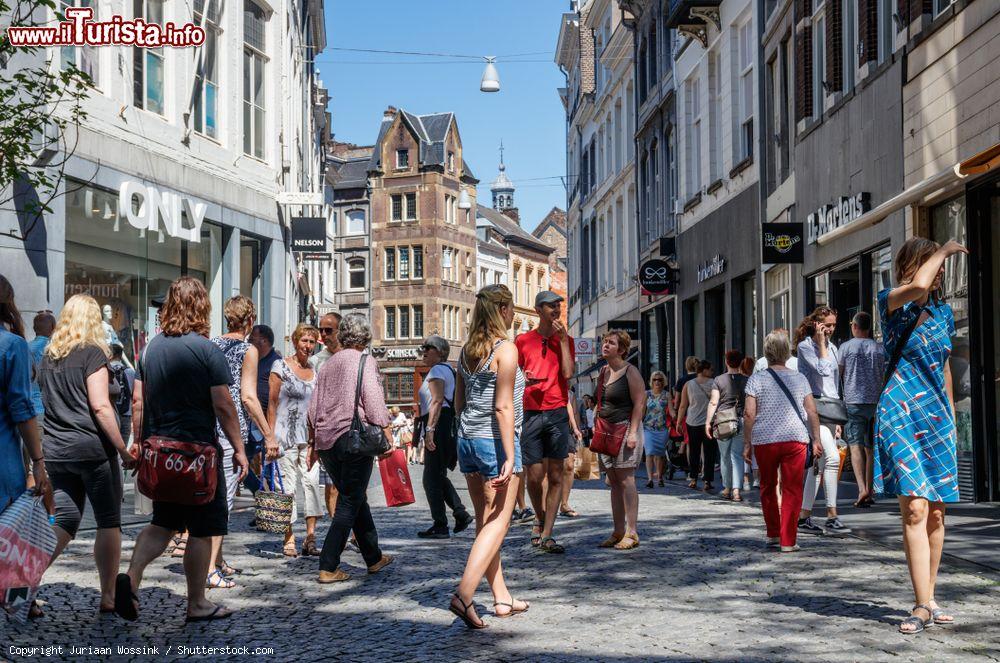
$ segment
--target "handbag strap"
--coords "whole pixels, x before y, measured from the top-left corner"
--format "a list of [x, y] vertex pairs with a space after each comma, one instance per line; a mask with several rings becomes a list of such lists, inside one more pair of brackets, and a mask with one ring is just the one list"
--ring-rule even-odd
[[281, 475], [280, 466], [277, 461], [271, 461], [268, 465], [272, 468], [271, 479], [271, 491], [275, 493], [276, 485], [275, 480], [277, 481], [277, 485], [280, 489], [281, 493], [284, 493], [283, 480]]
[[355, 395], [354, 410], [351, 427], [354, 430], [361, 430], [361, 422], [359, 410], [365, 363], [367, 358], [366, 354], [362, 353], [359, 364]]
[[793, 396], [785, 383], [772, 368], [768, 367], [766, 370], [777, 384], [786, 397], [803, 424], [806, 428], [807, 434], [811, 440], [811, 435], [807, 424], [802, 419], [801, 411]]
[[883, 376], [883, 391], [895, 372], [902, 357], [906, 345], [919, 323], [923, 313], [923, 307], [921, 307], [911, 322], [907, 326], [899, 341], [894, 348], [889, 363]]

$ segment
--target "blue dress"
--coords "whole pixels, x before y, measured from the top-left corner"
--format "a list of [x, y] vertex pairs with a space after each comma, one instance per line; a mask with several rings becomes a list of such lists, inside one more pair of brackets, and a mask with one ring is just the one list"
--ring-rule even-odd
[[952, 310], [948, 304], [930, 301], [924, 307], [912, 301], [888, 315], [888, 288], [877, 295], [886, 353], [890, 356], [909, 324], [926, 309], [930, 316], [912, 332], [897, 367], [885, 388], [878, 404], [873, 475], [874, 491], [881, 494], [921, 497], [933, 502], [955, 502], [959, 501], [955, 422], [945, 387], [945, 364], [951, 354], [955, 325]]
[[0, 325], [0, 512], [26, 490], [26, 478], [21, 449], [21, 441], [16, 426], [36, 416], [31, 397], [31, 360], [27, 342], [19, 336], [10, 332]]

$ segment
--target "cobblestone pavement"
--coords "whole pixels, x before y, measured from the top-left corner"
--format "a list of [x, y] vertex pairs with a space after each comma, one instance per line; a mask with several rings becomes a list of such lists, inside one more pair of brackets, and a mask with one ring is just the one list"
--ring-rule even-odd
[[[957, 624], [906, 638], [895, 630], [911, 599], [902, 552], [857, 539], [805, 538], [799, 554], [781, 555], [763, 550], [761, 517], [755, 508], [729, 503], [676, 486], [640, 491], [641, 547], [626, 553], [595, 548], [611, 529], [606, 487], [593, 481], [575, 487], [572, 503], [582, 517], [558, 520], [556, 535], [568, 548], [566, 556], [543, 554], [529, 547], [527, 525], [513, 526], [504, 550], [504, 566], [514, 594], [533, 603], [528, 614], [505, 620], [492, 619], [486, 585], [477, 597], [490, 629], [471, 633], [446, 610], [448, 596], [458, 580], [472, 537], [471, 531], [443, 542], [418, 541], [412, 534], [429, 521], [424, 506], [374, 510], [384, 549], [398, 558], [385, 572], [369, 577], [358, 554], [345, 552], [345, 564], [353, 579], [337, 586], [316, 584], [316, 559], [283, 560], [277, 537], [249, 531], [250, 512], [237, 512], [227, 546], [230, 562], [246, 570], [235, 590], [211, 590], [210, 597], [240, 611], [231, 620], [185, 627], [182, 568], [178, 560], [163, 558], [151, 566], [141, 593], [141, 621], [130, 625], [113, 616], [97, 617], [96, 573], [91, 558], [92, 533], [83, 533], [46, 577], [41, 596], [47, 602], [45, 618], [26, 626], [0, 622], [1, 659], [24, 660], [12, 647], [63, 646], [56, 659], [168, 660], [185, 657], [180, 647], [273, 647], [269, 661], [604, 661], [852, 661], [890, 660], [963, 661], [1000, 659], [1000, 590], [996, 577], [981, 576], [946, 565], [942, 570], [938, 600], [956, 612]], [[112, 656], [71, 654], [69, 646], [111, 647]], [[158, 655], [117, 655], [117, 647], [159, 647]], [[253, 655], [225, 656], [215, 651], [205, 658], [252, 661]], [[126, 529], [126, 561], [138, 529]], [[370, 493], [373, 504], [385, 504], [377, 484]]]

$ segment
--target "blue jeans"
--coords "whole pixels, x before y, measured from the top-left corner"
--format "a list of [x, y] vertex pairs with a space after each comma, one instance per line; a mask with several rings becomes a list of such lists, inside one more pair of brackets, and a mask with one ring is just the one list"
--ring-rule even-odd
[[847, 412], [848, 420], [844, 428], [844, 434], [845, 440], [849, 446], [861, 446], [869, 449], [873, 449], [873, 427], [877, 406], [876, 404], [847, 404]]
[[728, 440], [718, 440], [719, 454], [723, 486], [728, 489], [742, 490], [745, 468], [745, 462], [743, 458], [744, 439], [741, 431]]

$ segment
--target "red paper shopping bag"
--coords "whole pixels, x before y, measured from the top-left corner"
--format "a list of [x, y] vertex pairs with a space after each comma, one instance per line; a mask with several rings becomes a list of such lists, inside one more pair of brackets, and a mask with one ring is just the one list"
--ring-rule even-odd
[[413, 487], [410, 479], [405, 450], [397, 449], [388, 457], [378, 461], [382, 484], [385, 493], [386, 503], [388, 507], [406, 506], [415, 502]]

